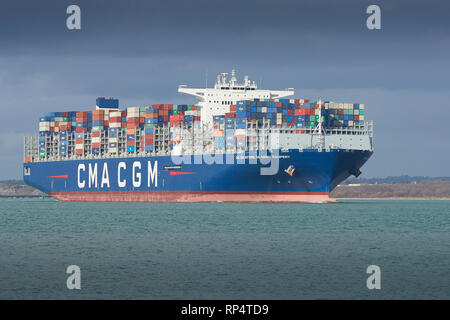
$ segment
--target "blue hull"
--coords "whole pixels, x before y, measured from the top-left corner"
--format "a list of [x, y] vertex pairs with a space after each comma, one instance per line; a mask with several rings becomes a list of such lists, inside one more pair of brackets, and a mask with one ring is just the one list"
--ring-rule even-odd
[[[253, 159], [256, 164], [249, 163], [249, 155], [232, 155], [227, 159], [223, 159], [223, 164], [218, 163], [208, 164], [194, 164], [198, 159], [190, 158], [191, 164], [173, 162], [170, 156], [111, 158], [24, 163], [24, 182], [61, 200], [76, 201], [185, 201], [189, 202], [206, 201], [268, 201], [323, 202], [327, 201], [329, 192], [349, 176], [356, 173], [368, 159], [372, 155], [371, 151], [356, 151], [333, 150], [329, 152], [313, 150], [290, 150], [283, 153], [270, 164], [262, 165], [258, 159]], [[276, 170], [274, 175], [261, 175], [261, 168], [271, 166]], [[246, 163], [238, 165], [238, 161]], [[278, 159], [278, 171], [276, 163]]]

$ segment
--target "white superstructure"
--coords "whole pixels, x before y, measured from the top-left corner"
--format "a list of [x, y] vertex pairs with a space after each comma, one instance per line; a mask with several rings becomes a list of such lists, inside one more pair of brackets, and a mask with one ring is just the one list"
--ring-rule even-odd
[[290, 88], [283, 90], [266, 90], [258, 89], [255, 82], [249, 80], [248, 76], [244, 76], [244, 83], [242, 84], [237, 83], [235, 72], [235, 70], [232, 70], [230, 81], [227, 80], [227, 73], [222, 73], [218, 75], [214, 88], [189, 88], [184, 85], [179, 85], [178, 92], [196, 96], [200, 101], [196, 104], [201, 107], [201, 118], [203, 123], [208, 124], [212, 124], [212, 117], [215, 115], [222, 115], [230, 110], [230, 106], [241, 100], [251, 100], [255, 98], [264, 99], [268, 99], [283, 98], [294, 94], [294, 89]]

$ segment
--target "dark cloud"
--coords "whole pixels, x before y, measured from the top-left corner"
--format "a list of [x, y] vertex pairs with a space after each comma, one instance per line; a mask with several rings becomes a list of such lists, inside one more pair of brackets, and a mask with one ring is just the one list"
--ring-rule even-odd
[[[443, 147], [449, 139], [445, 122], [448, 117], [450, 57], [450, 22], [448, 18], [450, 3], [446, 1], [299, 1], [237, 0], [219, 1], [210, 0], [178, 1], [104, 1], [94, 0], [72, 1], [17, 1], [0, 2], [0, 112], [5, 120], [0, 128], [0, 146], [9, 155], [0, 159], [0, 178], [16, 177], [21, 159], [21, 146], [13, 148], [20, 134], [36, 132], [38, 115], [50, 111], [91, 108], [97, 95], [120, 97], [122, 105], [142, 105], [161, 102], [194, 102], [191, 97], [177, 95], [177, 85], [205, 86], [206, 75], [211, 86], [217, 73], [237, 68], [240, 76], [247, 74], [266, 88], [282, 89], [288, 87], [297, 88], [296, 96], [315, 98], [320, 95], [333, 100], [366, 102], [370, 115], [376, 122], [377, 153], [368, 165], [369, 175], [393, 174], [397, 172], [413, 174], [450, 175], [450, 171], [438, 159], [449, 159], [450, 151]], [[366, 9], [369, 4], [379, 4], [382, 10], [382, 30], [370, 31], [365, 27]], [[69, 31], [66, 27], [66, 7], [71, 4], [80, 5], [82, 12], [82, 31]], [[433, 166], [424, 166], [431, 153], [437, 163]], [[428, 148], [426, 154], [411, 146], [419, 143]], [[11, 162], [10, 157], [17, 158], [17, 163]]]

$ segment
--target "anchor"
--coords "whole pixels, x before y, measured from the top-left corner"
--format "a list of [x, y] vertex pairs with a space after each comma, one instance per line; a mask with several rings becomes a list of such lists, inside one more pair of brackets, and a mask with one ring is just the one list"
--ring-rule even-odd
[[283, 171], [285, 172], [291, 176], [293, 176], [294, 170], [295, 172], [295, 166], [293, 165], [291, 165], [286, 169]]

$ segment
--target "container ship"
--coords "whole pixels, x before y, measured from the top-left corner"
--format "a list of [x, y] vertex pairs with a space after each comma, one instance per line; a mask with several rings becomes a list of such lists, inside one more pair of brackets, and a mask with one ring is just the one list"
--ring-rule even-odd
[[64, 201], [181, 202], [333, 202], [330, 193], [337, 185], [351, 175], [360, 176], [360, 169], [373, 153], [373, 122], [366, 120], [364, 104], [288, 98], [294, 95], [294, 89], [276, 90], [262, 90], [245, 75], [243, 83], [238, 83], [234, 70], [228, 80], [228, 73], [219, 74], [213, 88], [191, 88], [180, 84], [178, 92], [194, 96], [199, 100], [195, 105], [175, 104], [155, 104], [144, 107], [128, 107], [121, 111], [118, 99], [98, 97], [93, 111], [50, 112], [42, 116], [39, 122], [39, 135], [24, 136], [24, 156], [23, 175], [26, 183], [57, 199]]

